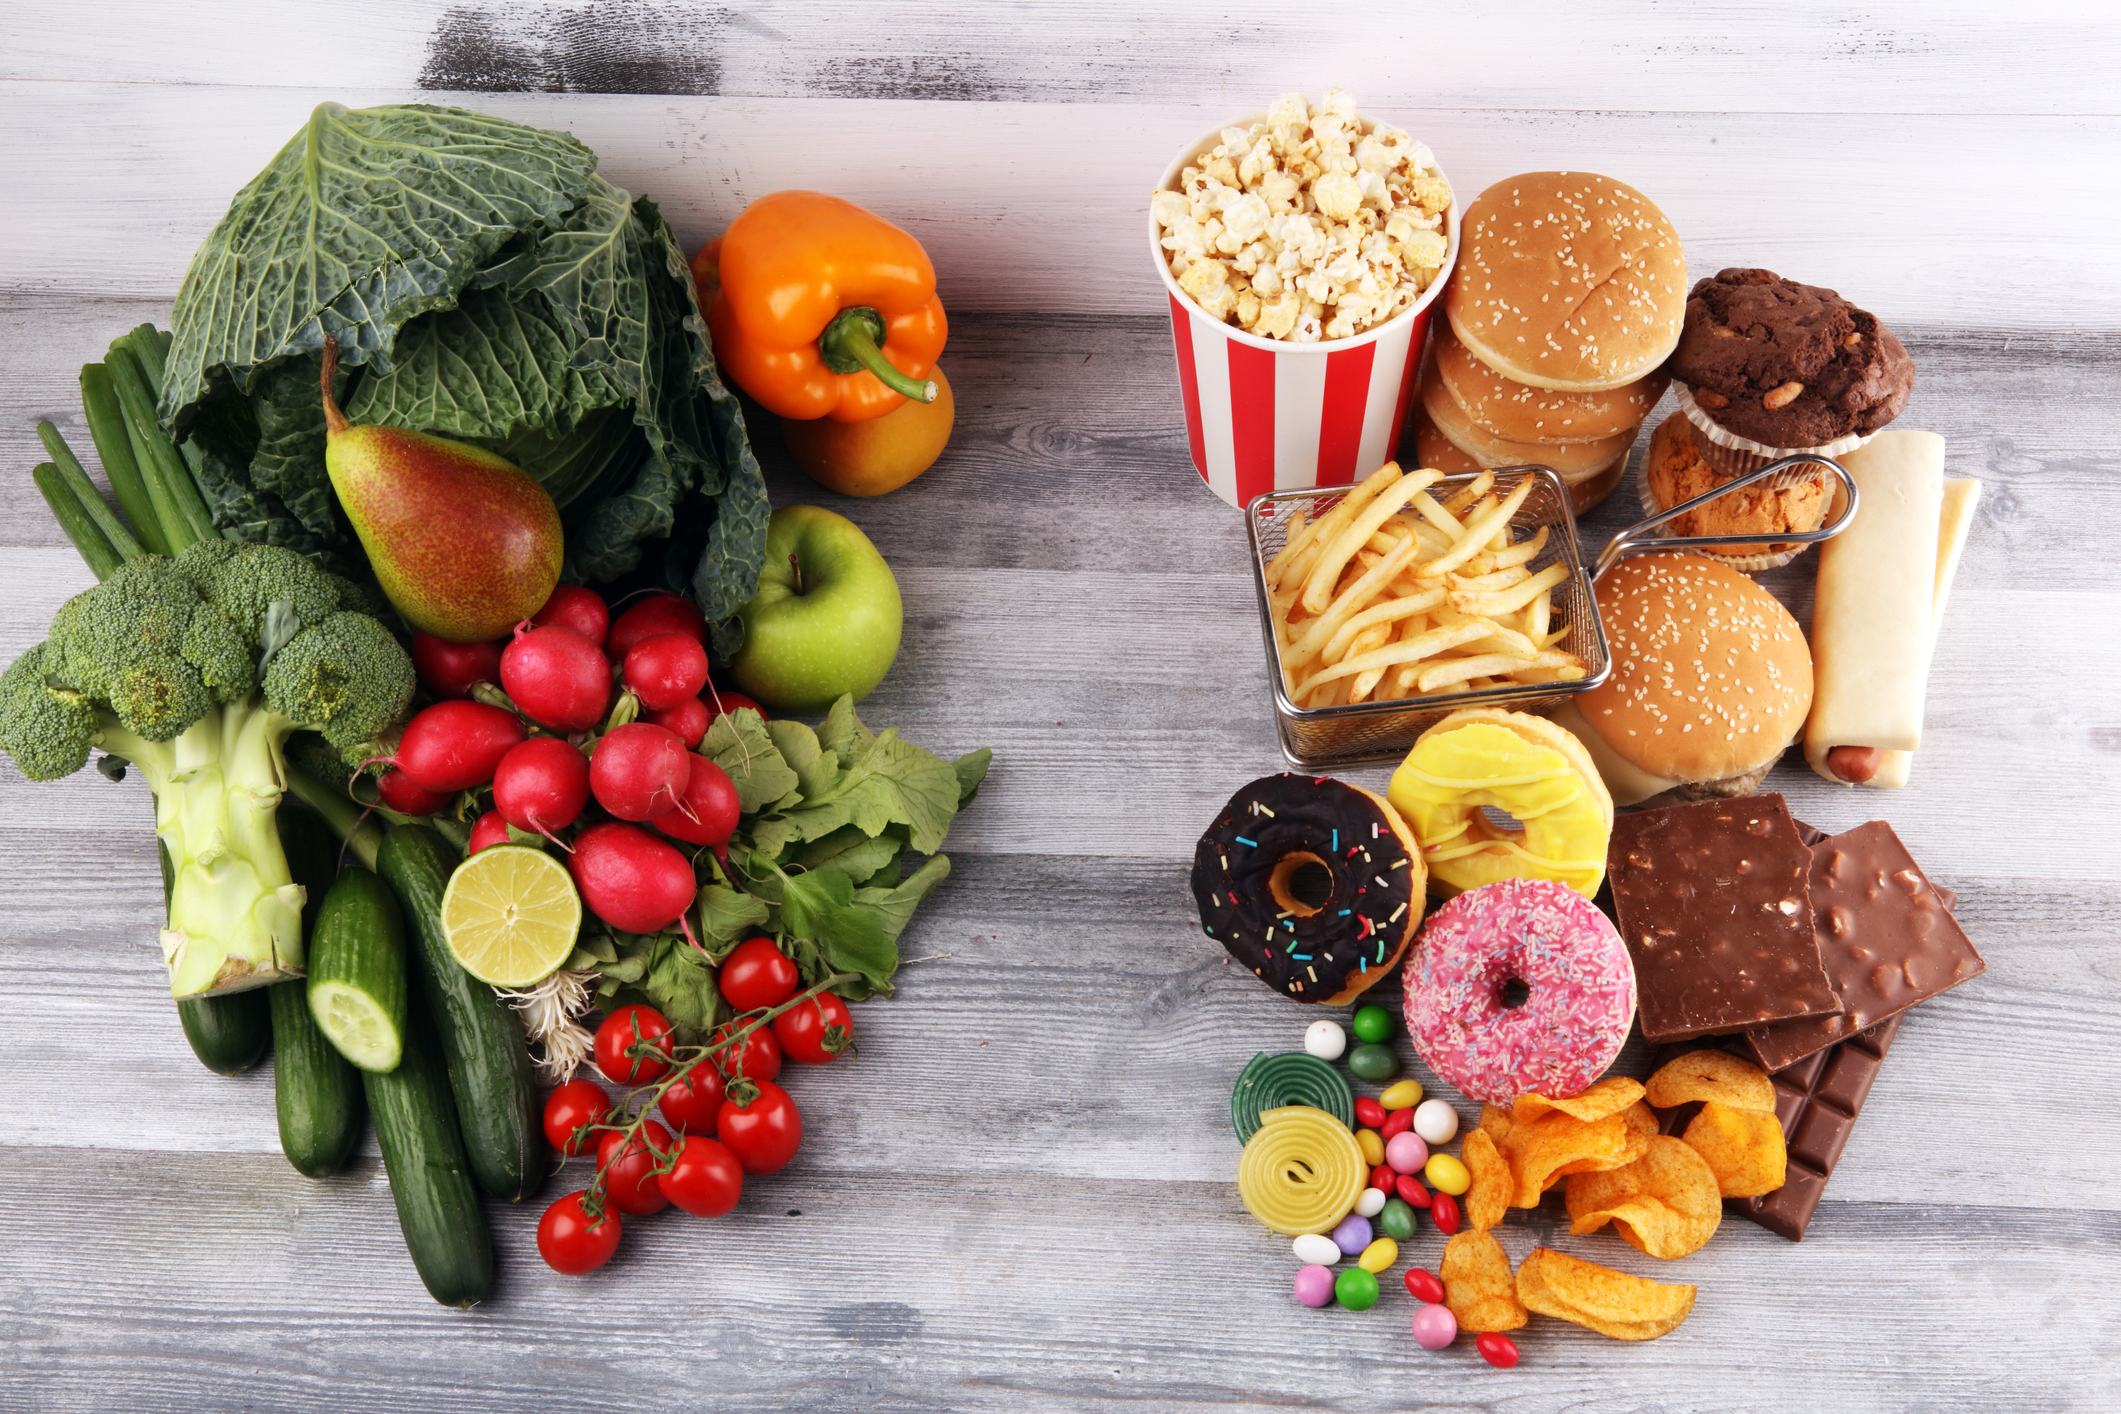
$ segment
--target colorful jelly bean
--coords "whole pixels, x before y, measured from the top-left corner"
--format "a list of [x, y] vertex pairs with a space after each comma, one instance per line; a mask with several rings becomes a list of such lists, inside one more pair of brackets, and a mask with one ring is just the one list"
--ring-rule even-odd
[[1361, 1252], [1373, 1240], [1373, 1229], [1367, 1218], [1352, 1214], [1338, 1224], [1332, 1234], [1332, 1239], [1343, 1254], [1352, 1256]]
[[1395, 1050], [1388, 1045], [1376, 1043], [1365, 1043], [1355, 1046], [1348, 1058], [1348, 1067], [1355, 1076], [1365, 1081], [1380, 1082], [1391, 1080], [1400, 1071], [1400, 1060]]
[[1358, 1266], [1374, 1274], [1383, 1272], [1397, 1261], [1398, 1249], [1396, 1242], [1389, 1237], [1379, 1237], [1371, 1242], [1358, 1257]]
[[1457, 1321], [1448, 1307], [1439, 1303], [1421, 1305], [1412, 1316], [1412, 1331], [1415, 1339], [1424, 1349], [1439, 1350], [1449, 1347], [1457, 1333]]
[[1354, 1099], [1354, 1109], [1358, 1124], [1365, 1127], [1378, 1128], [1386, 1121], [1387, 1113], [1375, 1098], [1365, 1096]]
[[1335, 1278], [1334, 1295], [1340, 1306], [1350, 1310], [1366, 1310], [1377, 1304], [1379, 1289], [1375, 1274], [1358, 1266], [1344, 1270]]
[[1415, 1174], [1404, 1174], [1397, 1177], [1394, 1190], [1400, 1198], [1416, 1209], [1430, 1209], [1432, 1200], [1430, 1193]]
[[1385, 1162], [1385, 1150], [1383, 1141], [1378, 1131], [1371, 1128], [1360, 1128], [1354, 1134], [1367, 1166], [1374, 1167]]
[[1419, 1136], [1410, 1132], [1403, 1132], [1393, 1137], [1385, 1146], [1385, 1162], [1395, 1173], [1409, 1174], [1421, 1171], [1431, 1158], [1427, 1145]]
[[1415, 1235], [1416, 1221], [1412, 1207], [1397, 1196], [1386, 1200], [1377, 1216], [1376, 1227], [1387, 1236], [1401, 1242], [1409, 1240]]
[[1447, 1236], [1456, 1234], [1460, 1228], [1462, 1217], [1459, 1205], [1454, 1197], [1447, 1192], [1439, 1191], [1432, 1196], [1431, 1219], [1438, 1229]]
[[1470, 1172], [1458, 1158], [1445, 1154], [1435, 1154], [1428, 1157], [1424, 1170], [1429, 1186], [1455, 1197], [1466, 1192], [1471, 1182]]
[[1356, 1200], [1354, 1211], [1357, 1215], [1367, 1218], [1374, 1218], [1379, 1215], [1388, 1200], [1385, 1192], [1373, 1186], [1363, 1190]]
[[1445, 1290], [1439, 1278], [1433, 1273], [1423, 1268], [1413, 1267], [1406, 1272], [1404, 1279], [1407, 1290], [1419, 1301], [1426, 1303], [1439, 1303], [1444, 1300]]
[[1415, 1108], [1413, 1121], [1415, 1132], [1432, 1145], [1446, 1144], [1457, 1135], [1460, 1119], [1450, 1104], [1442, 1099], [1427, 1099]]
[[1378, 1100], [1387, 1111], [1407, 1110], [1417, 1107], [1422, 1100], [1423, 1088], [1417, 1081], [1408, 1079], [1399, 1081], [1384, 1089]]
[[1329, 1062], [1339, 1059], [1346, 1050], [1347, 1040], [1346, 1033], [1339, 1024], [1331, 1020], [1320, 1020], [1310, 1024], [1305, 1033], [1303, 1043], [1305, 1051], [1318, 1058]]
[[1333, 1272], [1326, 1266], [1313, 1264], [1302, 1267], [1294, 1276], [1293, 1289], [1294, 1296], [1302, 1305], [1312, 1308], [1321, 1308], [1333, 1302], [1336, 1282]]
[[1344, 1254], [1331, 1237], [1321, 1234], [1306, 1234], [1295, 1237], [1293, 1244], [1294, 1253], [1298, 1261], [1303, 1264], [1330, 1267], [1339, 1261]]
[[1380, 1005], [1371, 1004], [1360, 1007], [1351, 1018], [1351, 1028], [1356, 1038], [1361, 1042], [1374, 1043], [1385, 1041], [1392, 1034], [1392, 1013]]
[[1372, 1169], [1368, 1186], [1382, 1190], [1389, 1194], [1395, 1191], [1398, 1175], [1388, 1164], [1379, 1164]]
[[1478, 1351], [1487, 1362], [1499, 1369], [1513, 1369], [1519, 1362], [1519, 1352], [1513, 1341], [1506, 1335], [1499, 1332], [1484, 1332], [1477, 1337], [1476, 1344]]
[[1398, 1134], [1406, 1132], [1412, 1128], [1414, 1111], [1406, 1109], [1390, 1110], [1379, 1129], [1381, 1136], [1388, 1142]]

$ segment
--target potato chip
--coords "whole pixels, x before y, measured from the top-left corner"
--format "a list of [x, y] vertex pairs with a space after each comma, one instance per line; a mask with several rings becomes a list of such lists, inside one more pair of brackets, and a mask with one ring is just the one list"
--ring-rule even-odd
[[1487, 1134], [1498, 1147], [1502, 1146], [1513, 1125], [1513, 1121], [1510, 1111], [1491, 1105], [1483, 1104], [1478, 1128]]
[[1623, 1239], [1650, 1256], [1671, 1260], [1700, 1249], [1719, 1226], [1723, 1212], [1717, 1178], [1707, 1161], [1681, 1140], [1654, 1135], [1644, 1156], [1627, 1166], [1603, 1173], [1580, 1173], [1569, 1180], [1568, 1196], [1572, 1234], [1582, 1235], [1612, 1223]]
[[1530, 1123], [1553, 1111], [1560, 1111], [1586, 1123], [1625, 1109], [1643, 1097], [1644, 1087], [1640, 1082], [1626, 1077], [1608, 1076], [1577, 1095], [1557, 1099], [1534, 1094], [1519, 1096], [1513, 1104], [1512, 1121], [1518, 1124]]
[[1771, 1112], [1734, 1109], [1712, 1101], [1705, 1104], [1682, 1135], [1683, 1142], [1696, 1151], [1715, 1174], [1723, 1197], [1756, 1197], [1780, 1188], [1785, 1181], [1786, 1145], [1779, 1118]]
[[1521, 1262], [1517, 1275], [1518, 1300], [1531, 1311], [1564, 1319], [1617, 1339], [1636, 1341], [1656, 1338], [1679, 1326], [1693, 1309], [1696, 1286], [1661, 1283], [1617, 1271], [1543, 1248], [1536, 1248]]
[[1644, 1140], [1660, 1131], [1660, 1120], [1645, 1102], [1639, 1100], [1622, 1113], [1631, 1134], [1639, 1134]]
[[1662, 1110], [1696, 1101], [1714, 1101], [1734, 1109], [1772, 1112], [1775, 1108], [1775, 1089], [1766, 1071], [1752, 1063], [1722, 1050], [1700, 1050], [1683, 1055], [1661, 1067], [1646, 1084], [1645, 1097], [1650, 1105]]
[[1473, 1129], [1461, 1142], [1460, 1157], [1471, 1175], [1471, 1185], [1460, 1200], [1464, 1220], [1476, 1231], [1485, 1231], [1501, 1221], [1516, 1189], [1514, 1175], [1490, 1135], [1485, 1130]]
[[1628, 1162], [1629, 1138], [1626, 1121], [1617, 1112], [1588, 1124], [1558, 1110], [1531, 1124], [1513, 1124], [1502, 1147], [1516, 1179], [1515, 1207], [1537, 1207], [1541, 1194], [1554, 1178], [1572, 1173], [1614, 1168]]
[[1518, 1329], [1528, 1323], [1528, 1313], [1520, 1298], [1507, 1256], [1491, 1232], [1483, 1230], [1464, 1230], [1452, 1236], [1446, 1244], [1439, 1272], [1445, 1289], [1444, 1303], [1456, 1318], [1459, 1330], [1480, 1333]]

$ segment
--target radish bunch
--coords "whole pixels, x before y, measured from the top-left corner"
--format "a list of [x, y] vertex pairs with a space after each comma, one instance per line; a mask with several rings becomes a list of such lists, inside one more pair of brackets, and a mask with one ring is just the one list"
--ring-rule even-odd
[[[570, 871], [588, 909], [615, 928], [650, 933], [679, 925], [697, 890], [693, 863], [678, 844], [722, 850], [739, 822], [740, 797], [725, 770], [695, 750], [718, 714], [756, 704], [736, 694], [716, 694], [709, 684], [705, 621], [696, 607], [676, 594], [659, 593], [637, 600], [614, 620], [602, 598], [587, 588], [564, 585], [505, 642], [460, 645], [417, 634], [413, 654], [422, 684], [436, 701], [409, 722], [378, 786], [383, 805], [402, 814], [432, 815], [469, 792], [490, 792], [491, 805], [471, 831], [471, 852], [536, 834], [567, 852]], [[630, 693], [640, 708], [637, 719], [604, 729], [620, 692]]]

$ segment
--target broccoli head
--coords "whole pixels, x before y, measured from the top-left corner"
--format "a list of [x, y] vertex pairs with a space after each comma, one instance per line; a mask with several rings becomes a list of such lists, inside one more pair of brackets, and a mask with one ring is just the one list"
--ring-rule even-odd
[[415, 688], [415, 672], [407, 653], [377, 620], [359, 612], [338, 611], [295, 634], [271, 659], [264, 674], [263, 690], [266, 707], [293, 723], [319, 732], [353, 764], [381, 753], [377, 738], [405, 712]]
[[148, 555], [123, 565], [104, 582], [66, 602], [55, 617], [48, 642], [57, 678], [106, 706], [129, 731], [150, 742], [171, 742], [218, 703], [245, 698], [255, 687], [255, 650], [222, 612], [209, 603], [175, 560]]
[[49, 643], [39, 643], [17, 658], [0, 676], [0, 745], [30, 780], [53, 780], [72, 774], [85, 764], [97, 735], [97, 716], [92, 702], [80, 692], [63, 684], [55, 674]]

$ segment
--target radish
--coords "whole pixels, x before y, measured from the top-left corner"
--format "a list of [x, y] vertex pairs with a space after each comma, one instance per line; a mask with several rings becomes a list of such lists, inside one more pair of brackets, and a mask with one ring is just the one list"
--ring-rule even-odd
[[518, 707], [537, 724], [562, 733], [586, 731], [601, 723], [610, 705], [612, 686], [609, 666], [595, 644], [572, 629], [554, 625], [534, 627], [527, 622], [518, 626], [516, 637], [500, 655], [501, 684]]
[[652, 710], [668, 709], [687, 699], [695, 699], [708, 680], [708, 663], [705, 649], [698, 640], [681, 633], [662, 633], [640, 640], [624, 655], [623, 680], [645, 706]]
[[642, 719], [670, 730], [680, 738], [688, 750], [696, 750], [710, 723], [710, 708], [697, 697], [688, 697], [671, 707], [650, 712]]
[[636, 826], [605, 821], [587, 828], [577, 838], [567, 864], [586, 906], [608, 925], [632, 933], [655, 933], [684, 922], [684, 914], [693, 902], [697, 888], [693, 870], [682, 853]]
[[493, 780], [493, 805], [509, 825], [554, 839], [554, 832], [573, 824], [587, 804], [590, 790], [590, 765], [580, 750], [561, 739], [539, 736], [514, 747], [497, 765]]
[[644, 598], [625, 611], [612, 625], [603, 647], [607, 655], [615, 661], [623, 661], [634, 645], [646, 638], [664, 633], [681, 633], [703, 644], [707, 641], [707, 628], [701, 611], [688, 600], [668, 592], [658, 592]]
[[648, 820], [673, 810], [687, 789], [693, 758], [676, 734], [652, 723], [636, 722], [615, 728], [597, 743], [590, 764], [590, 784], [597, 800], [612, 816], [631, 821]]
[[707, 690], [708, 722], [710, 728], [715, 718], [743, 709], [748, 709], [759, 713], [763, 719], [766, 714], [757, 702], [742, 694], [731, 691], [718, 691], [710, 684]]
[[652, 823], [665, 834], [689, 843], [720, 848], [726, 844], [738, 824], [741, 811], [738, 793], [731, 779], [717, 763], [703, 756], [693, 755], [687, 789], [676, 810], [656, 818]]
[[562, 584], [555, 588], [543, 607], [530, 620], [538, 626], [557, 626], [571, 629], [602, 650], [610, 623], [609, 610], [601, 596], [586, 587]]
[[481, 816], [471, 830], [466, 854], [475, 854], [488, 847], [509, 844], [511, 839], [507, 823], [498, 810], [490, 810]]
[[481, 682], [498, 683], [501, 646], [499, 642], [453, 643], [416, 630], [413, 634], [410, 653], [420, 682], [436, 700], [460, 700], [468, 697], [472, 687]]
[[389, 810], [406, 816], [428, 816], [436, 813], [449, 804], [453, 797], [452, 793], [431, 791], [417, 784], [400, 768], [393, 768], [377, 780], [378, 804]]
[[430, 706], [414, 716], [402, 733], [395, 755], [385, 760], [402, 770], [412, 782], [428, 790], [452, 794], [490, 781], [499, 759], [528, 736], [523, 723], [515, 714], [487, 704], [465, 701], [447, 701]]

